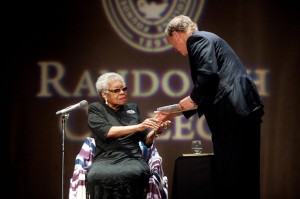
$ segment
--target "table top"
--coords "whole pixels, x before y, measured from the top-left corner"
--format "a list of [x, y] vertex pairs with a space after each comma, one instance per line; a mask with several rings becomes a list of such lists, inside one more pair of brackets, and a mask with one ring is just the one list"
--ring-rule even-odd
[[182, 154], [182, 157], [187, 157], [200, 156], [205, 156], [214, 155], [214, 153], [202, 153], [198, 154]]

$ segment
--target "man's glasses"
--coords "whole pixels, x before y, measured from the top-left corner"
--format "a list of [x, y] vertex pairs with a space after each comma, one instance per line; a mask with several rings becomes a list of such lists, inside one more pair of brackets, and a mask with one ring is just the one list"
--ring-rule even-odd
[[127, 91], [127, 87], [122, 87], [124, 88], [112, 89], [107, 89], [107, 91], [114, 93], [120, 93], [121, 91], [126, 92]]

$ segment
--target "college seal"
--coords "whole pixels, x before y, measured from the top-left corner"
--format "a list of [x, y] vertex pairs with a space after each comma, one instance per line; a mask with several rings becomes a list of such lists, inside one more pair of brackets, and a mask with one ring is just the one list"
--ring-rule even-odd
[[171, 48], [166, 39], [164, 33], [165, 25], [174, 17], [181, 14], [189, 16], [194, 21], [198, 21], [204, 4], [204, 0], [176, 0], [172, 1], [164, 0], [159, 1], [141, 0], [102, 0], [102, 4], [108, 19], [113, 28], [120, 37], [129, 45], [138, 50], [151, 53], [163, 52]]

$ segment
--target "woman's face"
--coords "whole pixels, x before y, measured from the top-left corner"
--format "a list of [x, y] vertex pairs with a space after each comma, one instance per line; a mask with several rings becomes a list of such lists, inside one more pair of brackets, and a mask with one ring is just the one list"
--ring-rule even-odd
[[103, 92], [103, 97], [107, 100], [108, 104], [108, 106], [114, 109], [117, 109], [120, 105], [124, 105], [127, 101], [127, 87], [124, 86], [120, 80], [111, 80], [108, 84], [108, 91], [104, 93]]

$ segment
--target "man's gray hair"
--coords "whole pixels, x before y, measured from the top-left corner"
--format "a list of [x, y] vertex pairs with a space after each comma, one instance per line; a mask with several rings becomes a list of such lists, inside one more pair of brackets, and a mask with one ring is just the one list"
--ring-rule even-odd
[[198, 28], [197, 24], [193, 22], [190, 18], [190, 17], [184, 15], [181, 15], [174, 17], [168, 24], [165, 30], [166, 37], [167, 36], [173, 36], [173, 32], [179, 32], [184, 33], [188, 31], [189, 29], [193, 30], [197, 30]]
[[120, 80], [124, 86], [126, 86], [124, 78], [120, 75], [116, 73], [112, 72], [107, 72], [109, 73], [105, 73], [98, 77], [98, 78], [95, 84], [97, 91], [98, 92], [102, 92], [107, 91], [108, 87], [108, 83], [112, 80]]

